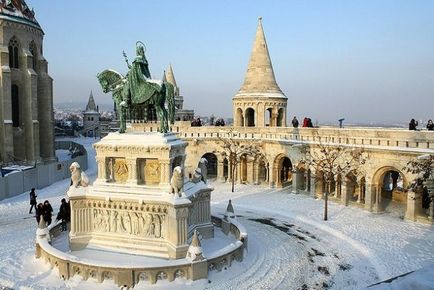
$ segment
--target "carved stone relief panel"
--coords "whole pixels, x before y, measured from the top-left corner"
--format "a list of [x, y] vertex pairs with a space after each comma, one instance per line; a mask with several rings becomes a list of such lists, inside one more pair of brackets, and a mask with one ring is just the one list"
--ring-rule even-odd
[[101, 209], [93, 208], [93, 228], [96, 232], [126, 234], [151, 238], [163, 238], [163, 230], [165, 215], [152, 213], [105, 209]]
[[141, 162], [142, 173], [141, 174], [141, 180], [143, 184], [152, 185], [157, 185], [160, 183], [161, 173], [161, 168], [158, 159], [146, 159]]
[[124, 183], [127, 181], [129, 174], [129, 169], [125, 159], [123, 158], [116, 158], [114, 164], [114, 180], [118, 183]]

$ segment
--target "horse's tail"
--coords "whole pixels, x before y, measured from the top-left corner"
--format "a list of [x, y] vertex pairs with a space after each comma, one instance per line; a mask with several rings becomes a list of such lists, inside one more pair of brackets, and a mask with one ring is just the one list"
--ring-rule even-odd
[[166, 99], [168, 103], [168, 110], [169, 120], [171, 124], [174, 124], [175, 118], [175, 100], [174, 87], [171, 83], [167, 82], [165, 83], [166, 89]]

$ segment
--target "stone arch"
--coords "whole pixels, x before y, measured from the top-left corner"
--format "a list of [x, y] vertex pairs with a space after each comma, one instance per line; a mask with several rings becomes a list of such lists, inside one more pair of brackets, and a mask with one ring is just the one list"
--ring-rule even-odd
[[277, 120], [277, 124], [275, 124], [279, 127], [283, 127], [287, 125], [285, 124], [284, 123], [285, 117], [284, 119], [285, 110], [284, 108], [280, 108], [278, 111]]
[[148, 273], [144, 272], [140, 272], [137, 274], [137, 278], [136, 281], [148, 281], [148, 282], [150, 281], [150, 277]]
[[237, 108], [236, 110], [235, 117], [235, 126], [244, 126], [244, 122], [243, 111], [241, 108]]
[[292, 170], [293, 168], [292, 163], [289, 157], [284, 154], [280, 154], [275, 158], [274, 165], [274, 174], [276, 182], [276, 185], [279, 186], [284, 187], [290, 185], [292, 182]]
[[255, 110], [252, 108], [250, 107], [245, 110], [245, 119], [244, 117], [245, 122], [245, 126], [248, 127], [255, 127], [256, 123], [255, 120], [256, 115], [255, 114]]
[[167, 274], [166, 272], [162, 271], [161, 271], [156, 274], [156, 278], [157, 282], [159, 280], [167, 280], [168, 275]]
[[306, 165], [303, 163], [299, 163], [296, 168], [296, 175], [292, 178], [296, 178], [296, 183], [295, 181], [296, 187], [297, 188], [294, 188], [295, 191], [300, 190], [306, 191], [307, 189], [307, 185], [308, 181], [307, 177], [307, 172]]
[[208, 162], [207, 167], [208, 171], [207, 174], [207, 178], [216, 178], [217, 176], [217, 169], [218, 163], [216, 154], [209, 152], [207, 153], [206, 153], [200, 158], [205, 158]]
[[372, 184], [376, 187], [376, 191], [378, 194], [378, 201], [379, 210], [389, 209], [387, 208], [394, 209], [400, 211], [405, 210], [405, 206], [407, 202], [407, 193], [406, 189], [408, 186], [408, 182], [406, 177], [404, 173], [400, 170], [393, 166], [385, 166], [378, 169], [375, 173], [372, 180]]
[[184, 270], [180, 269], [178, 269], [174, 272], [174, 276], [175, 280], [177, 278], [181, 278], [185, 277], [185, 273]]
[[13, 36], [10, 40], [8, 45], [9, 57], [9, 67], [12, 68], [19, 68], [19, 49], [20, 45], [17, 37], [15, 36]]
[[265, 126], [267, 126], [271, 127], [272, 125], [272, 114], [273, 108], [271, 107], [269, 107], [264, 110], [264, 122]]
[[257, 180], [258, 184], [264, 183], [268, 183], [269, 175], [269, 164], [266, 158], [265, 157], [261, 157], [263, 158], [258, 159], [257, 164], [257, 175], [258, 173]]
[[352, 171], [345, 175], [345, 179], [341, 182], [345, 182], [344, 190], [346, 190], [346, 195], [347, 201], [346, 199], [345, 203], [350, 202], [356, 202], [359, 198], [360, 191], [359, 190], [359, 185], [358, 180], [356, 174]]

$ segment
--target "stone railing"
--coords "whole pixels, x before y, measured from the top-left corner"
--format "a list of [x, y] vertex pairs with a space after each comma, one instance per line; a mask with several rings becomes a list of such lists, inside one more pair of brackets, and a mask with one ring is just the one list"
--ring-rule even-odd
[[[99, 263], [86, 259], [78, 258], [68, 253], [60, 251], [51, 245], [51, 241], [57, 238], [60, 234], [60, 222], [59, 222], [48, 227], [49, 237], [37, 237], [36, 242], [36, 248], [35, 257], [44, 259], [53, 268], [57, 268], [60, 279], [67, 280], [76, 275], [80, 275], [85, 280], [90, 278], [100, 282], [112, 280], [118, 287], [131, 288], [141, 282], [155, 284], [159, 280], [165, 280], [172, 281], [178, 278], [185, 278], [190, 280], [194, 280], [207, 278], [209, 271], [216, 270], [220, 271], [225, 267], [229, 267], [233, 261], [242, 261], [244, 251], [247, 247], [247, 235], [243, 226], [233, 219], [229, 219], [230, 231], [237, 238], [237, 242], [229, 245], [215, 253], [213, 256], [207, 257], [203, 260], [195, 262], [190, 262], [186, 259], [176, 260], [171, 260], [173, 263], [165, 263], [161, 265], [155, 263], [151, 266], [141, 265], [135, 265], [131, 263], [123, 264], [117, 260], [112, 263]], [[212, 220], [218, 225], [222, 225], [222, 218], [212, 216]]]
[[[434, 131], [411, 131], [403, 129], [354, 127], [342, 128], [331, 127], [309, 128], [275, 127], [216, 127], [212, 126], [192, 127], [184, 122], [177, 122], [172, 128], [173, 132], [183, 139], [211, 139], [226, 138], [230, 137], [234, 138], [254, 140], [263, 140], [279, 142], [311, 144], [319, 142], [333, 144], [362, 146], [368, 148], [380, 148], [386, 150], [402, 150], [402, 149], [426, 152], [434, 152]], [[130, 130], [144, 132], [157, 132], [159, 126], [154, 123], [140, 123], [131, 125]], [[233, 128], [233, 133], [229, 133], [230, 128]]]

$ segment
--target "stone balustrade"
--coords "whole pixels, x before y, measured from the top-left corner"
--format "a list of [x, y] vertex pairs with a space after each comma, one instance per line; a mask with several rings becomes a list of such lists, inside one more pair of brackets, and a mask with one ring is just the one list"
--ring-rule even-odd
[[[230, 233], [234, 235], [238, 241], [219, 251], [217, 256], [207, 257], [204, 260], [196, 262], [190, 262], [184, 259], [173, 263], [172, 265], [156, 266], [128, 266], [113, 262], [113, 264], [92, 262], [90, 259], [79, 259], [71, 254], [63, 252], [53, 247], [50, 241], [54, 241], [61, 234], [60, 227], [60, 222], [49, 227], [49, 231], [50, 237], [37, 237], [36, 242], [36, 250], [35, 254], [36, 258], [41, 258], [53, 268], [57, 268], [60, 279], [67, 280], [76, 275], [81, 276], [83, 280], [93, 279], [99, 282], [112, 280], [118, 287], [131, 288], [141, 282], [152, 284], [156, 283], [160, 280], [166, 280], [171, 281], [182, 277], [190, 280], [194, 280], [206, 278], [209, 271], [215, 270], [220, 271], [226, 266], [230, 266], [235, 261], [242, 261], [244, 251], [247, 247], [247, 235], [243, 226], [234, 219], [231, 219], [230, 228]], [[222, 218], [213, 216], [212, 219], [216, 225], [222, 225]]]

